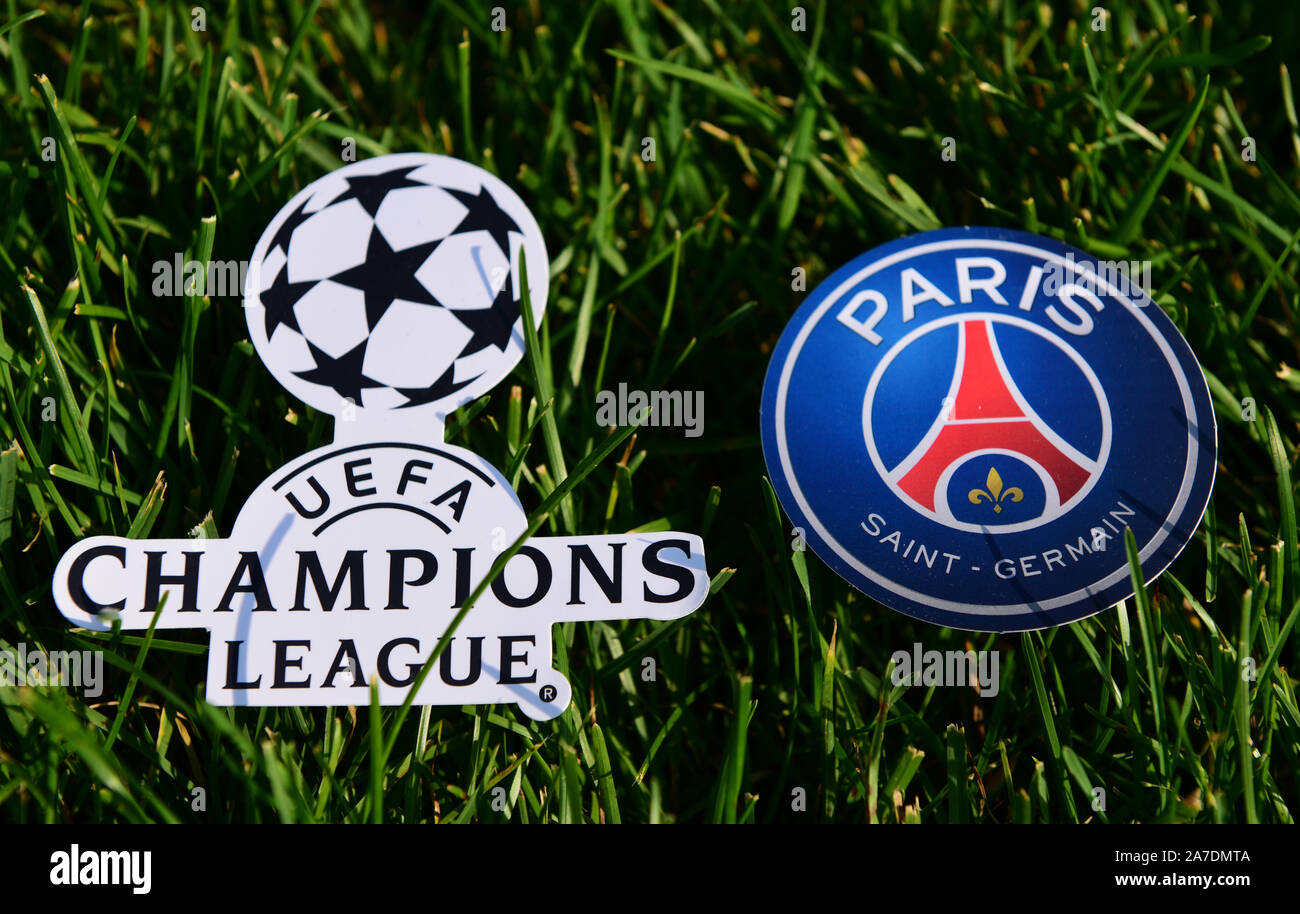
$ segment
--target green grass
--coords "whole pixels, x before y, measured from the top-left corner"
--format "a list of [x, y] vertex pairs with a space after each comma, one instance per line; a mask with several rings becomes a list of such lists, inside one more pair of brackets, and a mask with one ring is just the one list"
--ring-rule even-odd
[[[1295, 676], [1300, 589], [1293, 470], [1299, 438], [1300, 143], [1291, 78], [1300, 14], [1292, 4], [1208, 2], [1194, 19], [1167, 0], [1109, 4], [1108, 28], [1092, 30], [1092, 3], [882, 1], [866, 13], [807, 3], [807, 31], [792, 31], [789, 6], [754, 2], [506, 4], [508, 31], [492, 31], [490, 5], [435, 3], [425, 12], [369, 12], [359, 1], [209, 4], [205, 32], [191, 30], [191, 3], [94, 2], [45, 10], [6, 0], [0, 25], [0, 641], [105, 651], [112, 673], [103, 699], [53, 688], [0, 690], [0, 817], [9, 821], [1104, 821], [1292, 821], [1300, 802], [1300, 721]], [[201, 701], [207, 633], [104, 637], [68, 630], [49, 599], [53, 563], [80, 535], [224, 535], [248, 493], [274, 468], [331, 438], [331, 422], [288, 397], [253, 355], [238, 298], [154, 298], [151, 264], [175, 257], [245, 259], [268, 218], [302, 185], [338, 165], [347, 139], [361, 156], [418, 149], [464, 157], [506, 178], [533, 208], [552, 252], [550, 306], [536, 344], [508, 382], [450, 419], [449, 436], [506, 471], [543, 534], [678, 528], [704, 534], [714, 587], [703, 609], [681, 621], [568, 624], [556, 628], [557, 664], [573, 681], [575, 703], [554, 723], [534, 724], [507, 707], [222, 709]], [[767, 353], [804, 293], [791, 291], [792, 269], [804, 267], [811, 287], [855, 253], [911, 231], [985, 223], [1050, 234], [1103, 258], [1152, 259], [1157, 297], [1202, 359], [1218, 413], [1221, 464], [1210, 512], [1186, 553], [1148, 592], [1083, 623], [1018, 637], [978, 636], [914, 622], [859, 595], [792, 542], [765, 475], [756, 430]], [[595, 421], [595, 392], [618, 384], [706, 391], [705, 435], [645, 428], [615, 446]], [[918, 640], [935, 649], [1000, 648], [1003, 686], [994, 700], [964, 689], [888, 687], [889, 654]], [[658, 681], [642, 681], [642, 657], [656, 658]], [[193, 787], [207, 789], [206, 811], [191, 808]], [[808, 810], [790, 809], [801, 786]]]

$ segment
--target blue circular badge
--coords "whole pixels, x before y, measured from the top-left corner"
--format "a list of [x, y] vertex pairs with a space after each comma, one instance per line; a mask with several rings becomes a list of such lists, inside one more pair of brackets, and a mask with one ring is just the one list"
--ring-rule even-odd
[[933, 623], [979, 631], [1021, 631], [1066, 623], [1097, 613], [1132, 595], [1123, 531], [1132, 528], [1146, 582], [1161, 574], [1190, 540], [1208, 503], [1216, 465], [1216, 426], [1206, 381], [1186, 341], [1148, 294], [1150, 271], [1139, 262], [1102, 262], [1056, 240], [1010, 230], [970, 227], [929, 231], [884, 244], [844, 265], [814, 290], [786, 327], [771, 358], [762, 395], [762, 441], [768, 471], [782, 505], [812, 550], [855, 587], [893, 609]]

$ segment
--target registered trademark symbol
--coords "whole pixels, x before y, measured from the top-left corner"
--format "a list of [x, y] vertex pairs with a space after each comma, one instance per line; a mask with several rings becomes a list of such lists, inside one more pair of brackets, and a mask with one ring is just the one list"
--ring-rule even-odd
[[544, 702], [550, 702], [555, 700], [557, 696], [557, 690], [555, 686], [548, 684], [541, 687], [539, 691], [539, 697]]

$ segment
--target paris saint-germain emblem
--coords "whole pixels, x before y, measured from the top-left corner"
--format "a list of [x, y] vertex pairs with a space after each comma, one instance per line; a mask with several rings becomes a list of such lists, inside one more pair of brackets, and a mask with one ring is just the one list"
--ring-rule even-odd
[[926, 232], [882, 245], [843, 266], [813, 291], [783, 332], [771, 359], [762, 399], [762, 440], [768, 470], [781, 503], [809, 546], [851, 584], [893, 609], [937, 624], [978, 631], [1019, 631], [1066, 623], [1100, 612], [1133, 594], [1123, 532], [1132, 529], [1146, 582], [1161, 574], [1190, 540], [1207, 506], [1215, 472], [1216, 429], [1206, 381], [1186, 341], [1129, 270], [1114, 268], [1064, 244], [1037, 235], [1000, 229], [960, 228]]

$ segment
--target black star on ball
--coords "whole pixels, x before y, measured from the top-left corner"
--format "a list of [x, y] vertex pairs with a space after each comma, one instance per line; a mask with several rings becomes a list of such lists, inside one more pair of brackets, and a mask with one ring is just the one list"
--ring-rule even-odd
[[455, 367], [454, 362], [434, 383], [425, 388], [397, 388], [398, 392], [402, 394], [408, 398], [408, 402], [402, 404], [402, 408], [422, 405], [434, 402], [463, 388], [474, 381], [478, 377], [459, 382], [453, 382]]
[[508, 344], [513, 331], [513, 327], [521, 312], [520, 303], [514, 299], [512, 277], [507, 273], [505, 285], [496, 295], [491, 308], [451, 311], [464, 327], [472, 331], [472, 336], [462, 349], [460, 356], [468, 356], [492, 345], [504, 351]]
[[437, 306], [441, 305], [415, 275], [441, 240], [432, 241], [395, 252], [376, 225], [372, 228], [365, 260], [360, 264], [329, 278], [335, 282], [361, 290], [364, 294], [368, 329], [373, 329], [395, 300], [400, 299], [415, 303]]
[[393, 189], [428, 186], [420, 182], [409, 179], [409, 174], [423, 166], [413, 166], [408, 168], [398, 169], [374, 175], [364, 175], [346, 178], [350, 189], [330, 202], [331, 206], [352, 199], [358, 200], [367, 213], [373, 218], [385, 197]]
[[277, 245], [282, 249], [286, 257], [288, 257], [290, 240], [295, 230], [304, 222], [316, 214], [303, 212], [311, 198], [309, 194], [308, 199], [303, 202], [294, 212], [287, 217], [275, 234], [267, 248], [268, 255]]
[[336, 360], [307, 340], [308, 345], [317, 366], [313, 369], [295, 372], [296, 376], [313, 383], [332, 388], [342, 397], [360, 406], [361, 390], [385, 386], [366, 376], [362, 370], [368, 338]]
[[459, 234], [481, 230], [488, 232], [508, 259], [510, 255], [508, 232], [522, 233], [516, 222], [502, 210], [485, 187], [480, 187], [479, 193], [475, 194], [451, 188], [442, 188], [467, 207], [468, 211], [451, 234]]
[[294, 309], [295, 304], [314, 286], [316, 282], [291, 283], [287, 281], [288, 267], [287, 262], [277, 276], [271, 287], [261, 292], [260, 299], [265, 311], [265, 332], [268, 342], [279, 325], [286, 326], [295, 331], [301, 332]]

